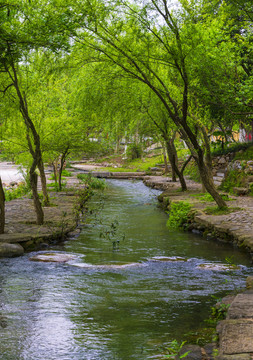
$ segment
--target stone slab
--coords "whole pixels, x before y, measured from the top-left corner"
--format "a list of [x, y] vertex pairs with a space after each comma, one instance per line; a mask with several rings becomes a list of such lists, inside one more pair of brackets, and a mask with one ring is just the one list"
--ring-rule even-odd
[[5, 234], [1, 234], [0, 237], [0, 243], [16, 243], [25, 242], [30, 240], [34, 238], [33, 237], [31, 234], [22, 233], [7, 233]]
[[253, 294], [238, 294], [235, 298], [228, 310], [227, 319], [242, 319], [244, 318], [253, 319]]
[[219, 341], [220, 345], [219, 349], [221, 355], [228, 355], [248, 353], [253, 353], [253, 319], [241, 319], [237, 320], [226, 320], [222, 321], [219, 325], [219, 334], [220, 332]]
[[215, 356], [215, 360], [252, 360], [253, 358], [251, 354], [238, 354], [234, 355], [223, 355], [216, 357]]

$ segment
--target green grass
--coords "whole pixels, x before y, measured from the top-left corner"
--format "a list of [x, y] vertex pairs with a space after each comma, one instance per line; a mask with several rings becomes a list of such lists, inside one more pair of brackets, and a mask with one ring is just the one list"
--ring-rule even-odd
[[[197, 198], [201, 202], [205, 203], [206, 202], [213, 202], [214, 200], [212, 196], [208, 193], [200, 193], [198, 194], [190, 194], [190, 196]], [[231, 198], [226, 194], [221, 194], [222, 199], [226, 201], [233, 201], [235, 200]]]
[[241, 210], [241, 208], [237, 207], [227, 207], [221, 208], [217, 206], [215, 206], [205, 207], [204, 212], [208, 215], [224, 215], [229, 214], [233, 212]]
[[154, 167], [158, 164], [163, 164], [163, 157], [160, 155], [156, 155], [156, 156], [144, 158], [142, 159], [136, 159], [129, 161], [125, 161], [122, 166], [116, 168], [114, 167], [104, 167], [103, 170], [111, 172], [129, 172], [144, 171], [148, 171], [150, 167], [151, 168]]

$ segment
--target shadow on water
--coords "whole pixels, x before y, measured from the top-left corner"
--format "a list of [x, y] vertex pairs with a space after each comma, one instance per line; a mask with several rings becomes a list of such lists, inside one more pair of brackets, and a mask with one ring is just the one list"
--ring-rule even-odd
[[[9, 360], [18, 359], [79, 360], [90, 359], [99, 360], [158, 359], [163, 345], [176, 338], [181, 340], [187, 332], [198, 330], [208, 314], [208, 310], [214, 301], [212, 295], [219, 297], [228, 291], [244, 286], [245, 276], [250, 273], [250, 262], [247, 256], [226, 245], [207, 241], [193, 234], [167, 230], [165, 225], [168, 216], [156, 207], [156, 197], [159, 192], [148, 189], [140, 182], [121, 181], [113, 180], [108, 182], [108, 187], [104, 196], [104, 205], [90, 223], [84, 226], [80, 236], [65, 243], [63, 247], [54, 250], [74, 255], [74, 259], [65, 264], [33, 262], [29, 261], [30, 253], [21, 258], [0, 260], [0, 328], [1, 334], [0, 359]], [[239, 270], [233, 272], [205, 270], [197, 266], [204, 263], [224, 263], [226, 257], [233, 257], [234, 263], [240, 265]], [[113, 236], [99, 236], [107, 231], [115, 220], [119, 223]], [[99, 196], [91, 200], [90, 207], [96, 208], [100, 202]], [[115, 252], [112, 243], [116, 237], [121, 239]]]

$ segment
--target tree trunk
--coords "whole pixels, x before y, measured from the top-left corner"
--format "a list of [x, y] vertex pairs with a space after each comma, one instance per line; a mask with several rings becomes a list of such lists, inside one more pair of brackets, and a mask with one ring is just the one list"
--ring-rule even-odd
[[44, 206], [49, 206], [49, 198], [47, 190], [47, 185], [45, 173], [44, 166], [44, 164], [41, 158], [38, 163], [38, 167], [39, 169], [41, 182], [43, 195], [44, 199]]
[[165, 167], [165, 173], [166, 175], [169, 171], [168, 163], [167, 160], [166, 149], [164, 145], [164, 143], [162, 143], [163, 155]]
[[202, 182], [208, 192], [213, 198], [217, 204], [219, 208], [226, 208], [227, 206], [226, 202], [224, 201], [219, 193], [216, 189], [214, 184], [213, 179], [206, 167], [207, 166], [202, 166], [204, 167], [199, 167], [200, 174]]
[[37, 184], [38, 176], [35, 171], [36, 165], [34, 161], [33, 164], [31, 168], [30, 169], [30, 180], [33, 197], [33, 201], [36, 213], [37, 222], [36, 220], [37, 225], [42, 225], [44, 222], [44, 215], [40, 200], [38, 194], [37, 188]]
[[60, 164], [59, 175], [58, 182], [60, 192], [62, 188], [62, 181], [61, 183], [62, 173], [63, 169], [66, 158], [68, 156], [69, 152], [69, 146], [68, 146], [63, 153], [60, 159]]
[[[26, 128], [27, 132], [26, 136], [30, 153], [32, 155], [33, 161], [32, 165], [29, 172], [35, 210], [36, 211], [37, 223], [38, 225], [42, 225], [44, 220], [44, 215], [43, 211], [38, 194], [37, 185], [37, 175], [35, 172], [37, 166], [39, 167], [42, 162], [42, 156], [40, 142], [40, 137], [38, 133], [32, 120], [29, 115], [28, 106], [26, 99], [25, 93], [21, 92], [19, 85], [18, 77], [14, 62], [11, 62], [10, 65], [13, 71], [13, 75], [7, 70], [15, 88], [19, 101], [20, 109]], [[33, 143], [30, 136], [30, 135], [30, 131], [32, 135]]]
[[2, 234], [4, 233], [5, 223], [5, 196], [2, 184], [1, 176], [0, 178], [0, 234]]
[[166, 145], [170, 163], [172, 170], [172, 181], [176, 181], [177, 180], [173, 179], [173, 173], [174, 171], [174, 176], [177, 175], [179, 179], [182, 191], [186, 191], [187, 190], [187, 186], [183, 175], [180, 171], [177, 165], [177, 158], [175, 154], [175, 149], [171, 146], [171, 142], [170, 140], [166, 140]]

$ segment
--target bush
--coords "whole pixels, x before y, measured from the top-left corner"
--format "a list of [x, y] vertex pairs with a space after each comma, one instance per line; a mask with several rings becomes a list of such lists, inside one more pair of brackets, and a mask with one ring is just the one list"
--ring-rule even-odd
[[167, 222], [167, 227], [172, 228], [181, 228], [185, 222], [186, 223], [188, 220], [189, 214], [191, 210], [191, 204], [187, 202], [183, 201], [181, 201], [177, 202], [171, 203], [169, 213], [169, 219]]
[[55, 183], [51, 183], [47, 185], [47, 188], [52, 191], [58, 192], [61, 191], [65, 190], [67, 185], [66, 182], [62, 182], [61, 185], [61, 190], [59, 188], [59, 184], [54, 182]]
[[132, 160], [139, 158], [141, 158], [142, 154], [142, 148], [140, 144], [130, 144], [127, 149], [126, 153], [127, 157], [128, 158]]
[[252, 143], [228, 143], [223, 149], [220, 145], [218, 146], [213, 150], [212, 151], [212, 156], [218, 156], [225, 155], [229, 153], [235, 153], [240, 151], [241, 150], [245, 151], [249, 148], [253, 147]]
[[29, 187], [27, 187], [25, 183], [21, 183], [15, 188], [8, 190], [4, 190], [5, 196], [5, 200], [7, 201], [11, 201], [11, 200], [19, 198], [25, 195], [30, 191]]
[[89, 187], [93, 189], [102, 189], [102, 190], [106, 187], [106, 183], [104, 179], [99, 179], [91, 176], [90, 172], [89, 174], [78, 174], [77, 177], [82, 183]]
[[236, 187], [244, 187], [246, 183], [246, 180], [247, 176], [244, 171], [236, 170], [231, 170], [226, 176], [222, 183], [220, 187], [221, 190], [231, 193], [233, 193], [233, 188]]

